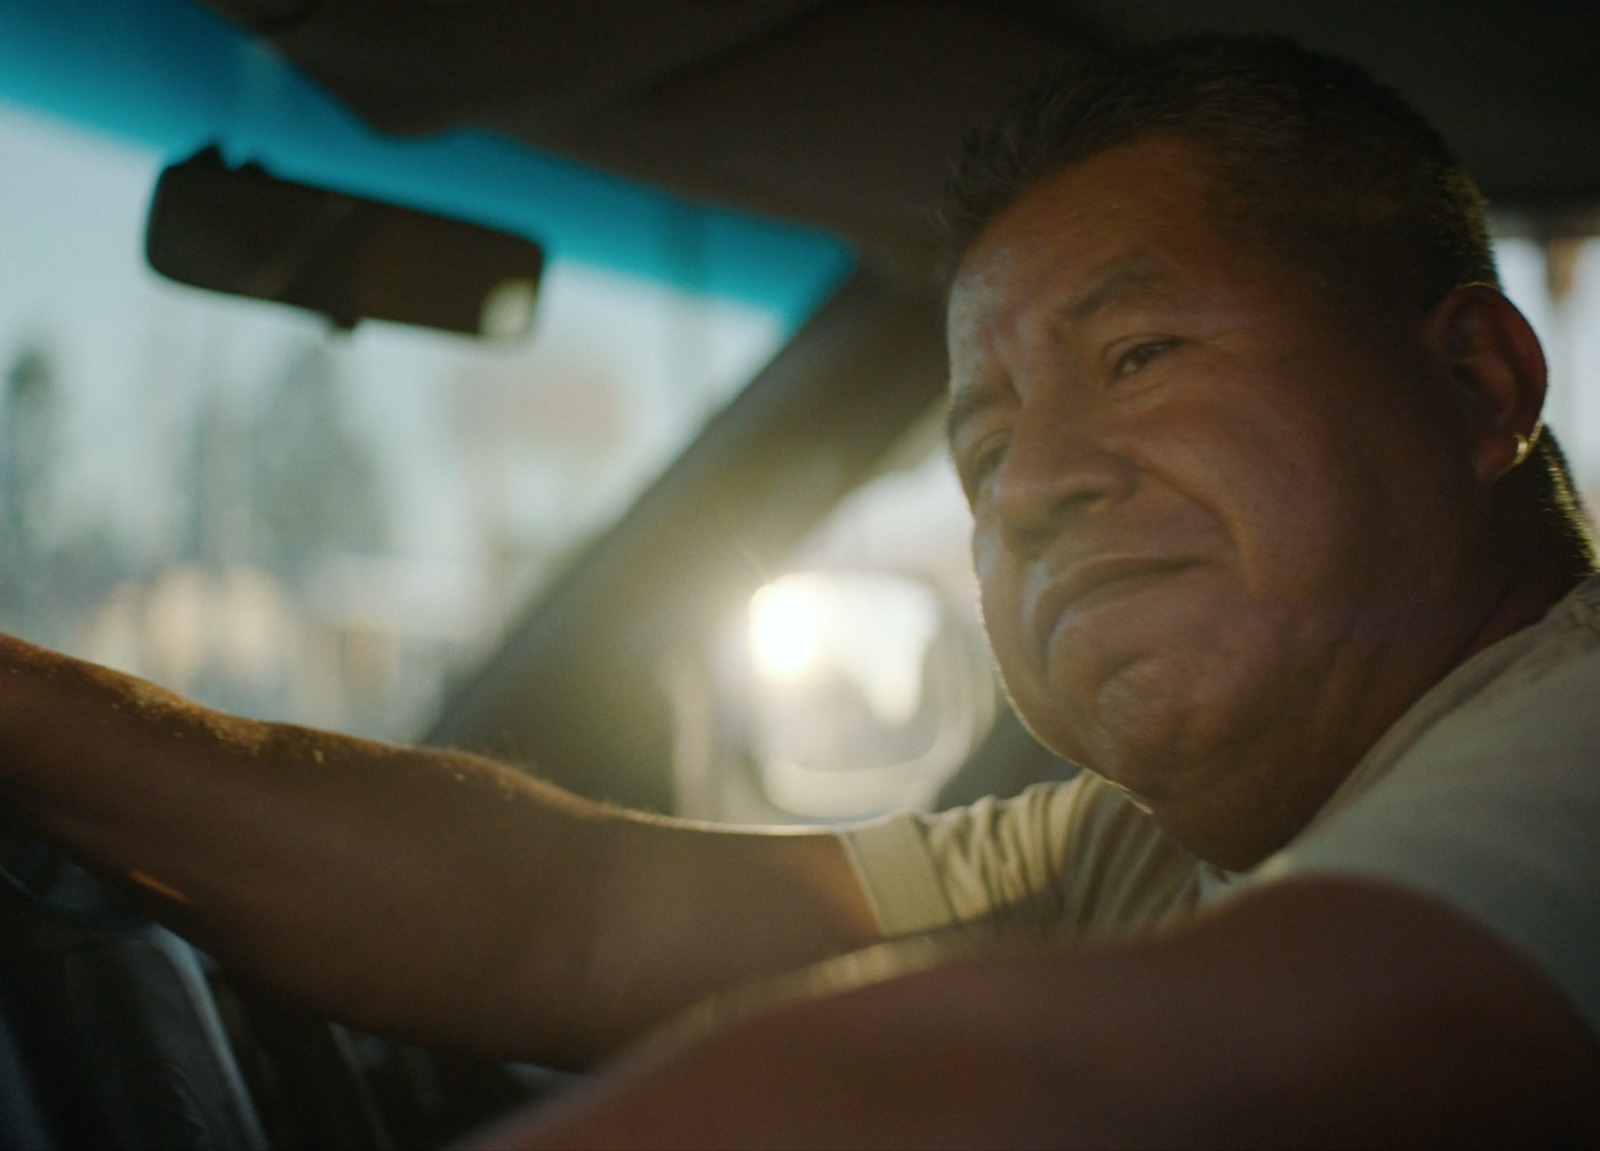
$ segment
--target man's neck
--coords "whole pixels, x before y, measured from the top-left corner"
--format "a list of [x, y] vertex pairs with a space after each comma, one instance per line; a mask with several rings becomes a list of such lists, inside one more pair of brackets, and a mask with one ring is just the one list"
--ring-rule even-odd
[[1456, 666], [1502, 640], [1538, 622], [1579, 584], [1597, 572], [1594, 554], [1576, 524], [1556, 524], [1534, 521], [1519, 531], [1505, 533], [1504, 555], [1512, 558], [1512, 565], [1498, 598], [1456, 660]]

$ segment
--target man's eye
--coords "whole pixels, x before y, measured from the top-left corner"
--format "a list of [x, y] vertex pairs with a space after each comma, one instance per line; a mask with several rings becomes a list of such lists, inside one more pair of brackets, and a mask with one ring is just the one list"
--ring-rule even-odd
[[1178, 341], [1174, 339], [1160, 339], [1141, 343], [1130, 349], [1118, 358], [1114, 365], [1113, 374], [1114, 378], [1120, 378], [1137, 372], [1158, 356], [1176, 346]]
[[968, 455], [966, 464], [961, 470], [963, 480], [969, 496], [975, 495], [979, 487], [1000, 465], [1004, 456], [1004, 444], [993, 444]]

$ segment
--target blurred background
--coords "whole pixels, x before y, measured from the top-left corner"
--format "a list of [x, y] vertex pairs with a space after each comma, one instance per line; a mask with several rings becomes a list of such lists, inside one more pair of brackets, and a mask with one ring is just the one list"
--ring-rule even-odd
[[[0, 76], [0, 629], [146, 677], [219, 708], [405, 742], [424, 735], [453, 687], [482, 663], [539, 593], [612, 523], [791, 337], [851, 269], [844, 246], [819, 234], [736, 218], [549, 165], [538, 197], [501, 172], [483, 216], [528, 199], [526, 225], [552, 252], [531, 340], [504, 346], [370, 322], [347, 334], [284, 307], [213, 296], [158, 280], [142, 260], [142, 225], [158, 170], [217, 126], [131, 119], [119, 92], [55, 76], [14, 44]], [[672, 702], [676, 810], [712, 820], [833, 820], [932, 802], [942, 783], [984, 738], [1000, 709], [967, 569], [967, 515], [933, 415], [908, 433], [873, 478], [840, 504], [692, 658], [668, 655], [659, 677]], [[1537, 241], [1506, 216], [1496, 248], [1507, 290], [1540, 332], [1553, 370], [1548, 415], [1592, 504], [1600, 497], [1600, 242], [1573, 238]], [[374, 137], [262, 48], [234, 35], [235, 65], [215, 112], [233, 142], [315, 172], [332, 161], [283, 148], [284, 128], [317, 121], [322, 136], [358, 149]], [[492, 144], [457, 136], [411, 148], [393, 179], [415, 199], [446, 195], [435, 172], [458, 163], [498, 173]]]

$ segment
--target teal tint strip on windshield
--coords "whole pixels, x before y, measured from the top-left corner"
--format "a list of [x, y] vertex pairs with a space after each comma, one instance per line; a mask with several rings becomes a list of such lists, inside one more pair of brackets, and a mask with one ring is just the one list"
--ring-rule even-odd
[[849, 271], [852, 261], [843, 243], [823, 234], [719, 209], [710, 209], [525, 148], [486, 132], [458, 131], [418, 140], [380, 136], [247, 34], [188, 0], [22, 0], [0, 6], [0, 97], [160, 149], [174, 160], [219, 139], [231, 161], [256, 160], [286, 177], [471, 219], [539, 239], [554, 258], [594, 264], [773, 309], [796, 327]]

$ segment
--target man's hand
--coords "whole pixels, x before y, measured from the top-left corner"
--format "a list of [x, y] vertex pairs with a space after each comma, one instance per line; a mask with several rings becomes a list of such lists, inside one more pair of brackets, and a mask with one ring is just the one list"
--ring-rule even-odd
[[773, 1013], [619, 1066], [607, 1081], [534, 1120], [502, 1125], [471, 1144], [480, 1147], [1157, 1147], [1248, 1145], [1380, 1146], [1594, 1144], [1600, 1137], [1600, 1059], [1593, 1036], [1539, 972], [1484, 930], [1447, 909], [1397, 889], [1361, 880], [1301, 879], [1261, 888], [1159, 940], [1119, 947], [1029, 950], [964, 961]]

